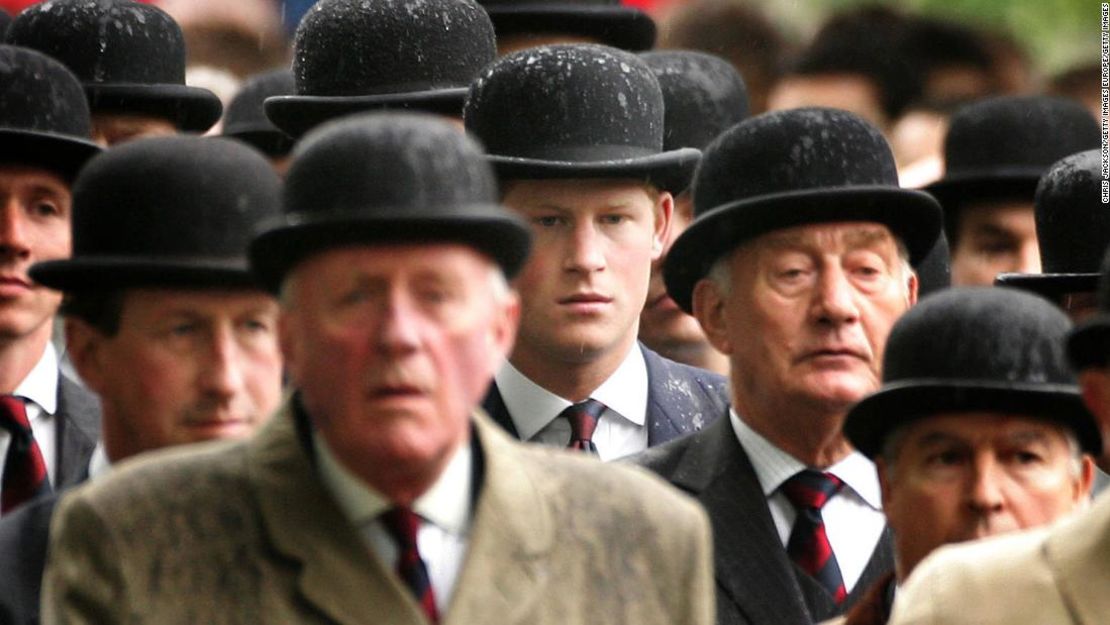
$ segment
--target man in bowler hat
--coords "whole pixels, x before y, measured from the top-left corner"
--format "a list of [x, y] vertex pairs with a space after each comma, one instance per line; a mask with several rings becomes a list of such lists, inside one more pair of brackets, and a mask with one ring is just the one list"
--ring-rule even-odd
[[7, 33], [6, 43], [32, 48], [59, 60], [77, 75], [85, 91], [92, 114], [94, 140], [104, 147], [144, 136], [160, 136], [185, 132], [203, 133], [220, 119], [222, 105], [218, 97], [208, 90], [185, 85], [185, 43], [180, 27], [167, 13], [154, 6], [129, 0], [58, 0], [29, 6], [16, 17]]
[[496, 31], [498, 54], [502, 56], [524, 49], [560, 43], [590, 43], [606, 45], [629, 51], [637, 52], [652, 49], [656, 35], [656, 25], [650, 16], [639, 8], [624, 5], [618, 0], [479, 0], [490, 16]]
[[[74, 257], [35, 264], [30, 273], [38, 283], [67, 293], [63, 305], [69, 354], [78, 373], [100, 399], [103, 443], [89, 470], [94, 476], [107, 472], [108, 466], [146, 451], [218, 438], [240, 438], [251, 434], [276, 409], [281, 397], [282, 372], [276, 325], [277, 302], [259, 287], [247, 269], [246, 247], [255, 227], [265, 218], [279, 214], [280, 183], [263, 157], [231, 141], [192, 137], [169, 137], [139, 140], [117, 148], [90, 162], [74, 185], [73, 220]], [[58, 497], [38, 499], [0, 521], [0, 591], [0, 622], [38, 623], [40, 590], [52, 516]]]
[[706, 151], [694, 183], [695, 220], [673, 245], [664, 268], [668, 292], [683, 309], [694, 313], [713, 345], [730, 357], [731, 406], [713, 425], [694, 435], [646, 452], [636, 460], [697, 497], [709, 512], [714, 531], [719, 623], [808, 623], [839, 615], [894, 565], [891, 543], [881, 509], [879, 482], [873, 464], [849, 444], [842, 432], [844, 417], [854, 403], [878, 388], [884, 347], [892, 324], [916, 301], [917, 281], [910, 264], [921, 260], [934, 245], [941, 228], [940, 208], [928, 194], [899, 188], [892, 153], [878, 130], [851, 112], [816, 108], [769, 113], [745, 121], [722, 134]]
[[0, 491], [0, 516], [35, 497], [83, 480], [99, 433], [99, 416], [94, 397], [59, 371], [58, 356], [50, 340], [60, 295], [33, 281], [27, 273], [34, 262], [66, 258], [71, 252], [71, 184], [78, 170], [101, 149], [90, 141], [90, 113], [78, 80], [60, 63], [34, 51], [11, 46], [0, 46], [0, 189], [2, 225], [0, 229], [0, 394], [0, 458], [4, 458]]
[[638, 322], [648, 290], [651, 263], [661, 256], [673, 214], [673, 193], [686, 188], [700, 152], [692, 148], [663, 149], [663, 100], [658, 81], [642, 60], [627, 52], [597, 45], [560, 45], [527, 50], [499, 59], [472, 86], [464, 117], [467, 130], [483, 141], [500, 181], [503, 202], [530, 224], [536, 238], [535, 251], [514, 282], [522, 301], [521, 331], [508, 362], [500, 369], [484, 405], [495, 420], [521, 440], [591, 451], [604, 460], [622, 457], [700, 429], [724, 410], [724, 378], [665, 359], [637, 343]]
[[[988, 625], [1018, 623], [1050, 623], [1062, 625], [1093, 625], [1105, 622], [1110, 610], [1110, 596], [1105, 591], [1110, 579], [1110, 497], [1099, 495], [1089, 510], [1069, 520], [1041, 530], [1022, 532], [967, 544], [942, 547], [921, 562], [898, 592], [890, 623], [898, 625]], [[1099, 314], [1074, 328], [1066, 339], [1067, 356], [1079, 376], [1080, 390], [1085, 404], [1098, 419], [1105, 440], [1110, 413], [1110, 374], [1107, 369], [1110, 340], [1110, 262], [1104, 262], [1099, 285]]]
[[[745, 83], [734, 67], [724, 59], [705, 53], [681, 50], [669, 50], [641, 54], [642, 58], [659, 80], [664, 99], [664, 150], [670, 150], [686, 147], [703, 149], [719, 134], [748, 116], [748, 98]], [[650, 284], [646, 303], [640, 317], [639, 339], [647, 346], [669, 359], [727, 375], [728, 359], [710, 345], [696, 320], [678, 307], [666, 292], [662, 272], [665, 253], [693, 218], [692, 190], [688, 187], [675, 194], [673, 215], [665, 244], [664, 255], [653, 262]]]
[[573, 454], [521, 445], [510, 440], [476, 408], [513, 339], [519, 307], [505, 280], [521, 268], [531, 244], [528, 227], [497, 204], [495, 180], [477, 145], [450, 124], [434, 117], [383, 113], [334, 121], [305, 137], [295, 153], [285, 189], [285, 215], [251, 243], [251, 265], [264, 284], [282, 297], [279, 328], [293, 393], [278, 414], [252, 440], [151, 456], [105, 476], [63, 500], [55, 524], [43, 595], [45, 623], [258, 623], [484, 623], [711, 623], [709, 525], [696, 504], [631, 466], [605, 466]]
[[295, 84], [291, 71], [283, 68], [254, 75], [245, 80], [240, 90], [231, 101], [224, 113], [221, 135], [248, 144], [266, 155], [280, 176], [287, 171], [294, 142], [292, 138], [275, 126], [266, 116], [264, 110], [264, 101], [270, 97], [295, 93]]
[[429, 112], [454, 119], [460, 118], [469, 83], [496, 57], [494, 28], [485, 10], [474, 0], [375, 0], [319, 0], [298, 24], [293, 44], [294, 94], [269, 97], [265, 103], [265, 112], [274, 125], [296, 139], [324, 121], [355, 113], [377, 110], [403, 110]]
[[927, 298], [898, 321], [892, 330], [884, 359], [882, 388], [856, 405], [847, 415], [844, 431], [856, 448], [876, 462], [882, 487], [883, 509], [895, 537], [896, 572], [879, 581], [841, 622], [851, 625], [883, 625], [888, 621], [896, 583], [904, 581], [926, 555], [945, 544], [967, 541], [1049, 524], [1088, 506], [1093, 473], [1092, 455], [1100, 453], [1101, 437], [1092, 415], [1085, 409], [1064, 353], [1064, 340], [1072, 325], [1061, 311], [1037, 296], [1013, 290], [963, 287]]
[[1101, 260], [1110, 241], [1110, 213], [1101, 202], [1102, 190], [1101, 150], [1088, 150], [1064, 158], [1053, 165], [1039, 181], [1034, 201], [1034, 214], [1037, 238], [1042, 261], [1042, 273], [1002, 273], [995, 278], [995, 285], [1022, 289], [1041, 295], [1057, 304], [1077, 323], [1097, 313], [1096, 291]]
[[947, 239], [951, 249], [951, 276], [953, 285], [991, 285], [1000, 272], [1039, 273], [1042, 265], [1033, 210], [1034, 195], [1039, 180], [1052, 164], [1063, 157], [1099, 146], [1098, 124], [1082, 105], [1069, 99], [1052, 96], [1004, 96], [975, 102], [958, 109], [952, 117], [944, 142], [945, 173], [941, 179], [925, 187], [943, 206]]

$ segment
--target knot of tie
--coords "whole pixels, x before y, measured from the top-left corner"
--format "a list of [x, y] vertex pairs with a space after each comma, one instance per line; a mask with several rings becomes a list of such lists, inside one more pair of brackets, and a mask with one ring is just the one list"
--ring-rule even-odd
[[588, 399], [581, 402], [573, 404], [562, 411], [559, 416], [567, 418], [571, 427], [571, 436], [567, 448], [596, 453], [598, 449], [592, 440], [599, 418], [606, 408], [605, 404], [593, 399]]
[[794, 475], [783, 484], [781, 489], [784, 494], [798, 510], [821, 510], [831, 497], [841, 490], [844, 485], [842, 481], [834, 475], [810, 469], [806, 469]]
[[406, 506], [398, 506], [390, 509], [381, 515], [383, 523], [394, 539], [403, 550], [415, 547], [417, 543], [417, 534], [421, 521], [420, 517], [410, 508]]

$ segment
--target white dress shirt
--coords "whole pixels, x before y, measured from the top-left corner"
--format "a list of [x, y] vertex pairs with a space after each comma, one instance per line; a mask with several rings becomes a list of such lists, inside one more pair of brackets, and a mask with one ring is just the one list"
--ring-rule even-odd
[[[601, 460], [610, 461], [645, 450], [649, 439], [646, 418], [648, 387], [647, 366], [640, 345], [636, 342], [614, 373], [588, 396], [606, 405], [592, 438]], [[571, 427], [568, 418], [559, 418], [560, 413], [574, 403], [539, 386], [506, 361], [495, 376], [498, 389], [515, 427], [522, 440], [557, 447], [567, 447], [571, 436]]]
[[[52, 344], [48, 343], [44, 352], [37, 363], [16, 388], [13, 394], [23, 399], [27, 416], [35, 439], [39, 447], [46, 466], [48, 480], [53, 484], [57, 466], [57, 430], [56, 417], [59, 368], [56, 352]], [[5, 463], [12, 436], [6, 429], [0, 428], [0, 467], [0, 472]]]
[[[427, 570], [440, 615], [445, 613], [463, 563], [470, 529], [472, 512], [472, 451], [469, 444], [463, 444], [456, 452], [443, 473], [428, 491], [415, 500], [412, 510], [423, 519], [417, 534], [418, 549]], [[379, 517], [393, 506], [391, 502], [345, 468], [332, 453], [321, 436], [313, 435], [313, 441], [322, 482], [332, 494], [344, 513], [360, 531], [366, 545], [391, 571], [395, 571], [400, 551], [395, 541]]]
[[[868, 564], [885, 528], [885, 518], [881, 509], [881, 493], [875, 465], [858, 451], [824, 470], [842, 480], [846, 486], [828, 501], [821, 512], [830, 545], [837, 560], [846, 589], [851, 592]], [[786, 496], [779, 491], [779, 487], [792, 476], [808, 467], [777, 447], [742, 421], [734, 410], [730, 410], [731, 424], [742, 447], [752, 463], [783, 545], [787, 545], [796, 516], [796, 510]]]

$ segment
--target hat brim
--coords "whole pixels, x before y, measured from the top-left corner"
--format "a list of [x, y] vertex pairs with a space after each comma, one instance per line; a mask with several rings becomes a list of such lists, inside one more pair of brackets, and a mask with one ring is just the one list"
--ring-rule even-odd
[[30, 277], [36, 282], [52, 289], [68, 292], [99, 291], [110, 289], [149, 287], [192, 288], [229, 288], [262, 289], [250, 271], [245, 259], [173, 258], [146, 256], [94, 256], [36, 263], [30, 270]]
[[485, 5], [499, 39], [520, 34], [568, 34], [594, 39], [603, 44], [633, 52], [645, 51], [653, 47], [656, 37], [656, 25], [650, 16], [639, 9], [623, 6], [587, 6], [570, 4], [559, 6], [541, 4], [516, 3], [507, 5]]
[[918, 379], [894, 383], [863, 399], [847, 414], [844, 427], [845, 436], [860, 452], [872, 459], [880, 455], [887, 436], [902, 426], [933, 415], [958, 412], [989, 412], [1023, 415], [1056, 423], [1073, 431], [1083, 452], [1098, 456], [1102, 448], [1101, 434], [1094, 418], [1086, 409], [1076, 386], [1053, 384], [1017, 384], [937, 379]]
[[966, 202], [995, 199], [1026, 198], [1032, 203], [1039, 178], [1048, 168], [1016, 167], [1001, 167], [992, 169], [984, 169], [962, 172], [944, 177], [922, 189], [934, 196], [946, 210], [951, 210]]
[[1078, 371], [1093, 367], [1105, 367], [1110, 364], [1110, 314], [1101, 313], [1075, 326], [1068, 335], [1066, 346], [1068, 358], [1074, 370]]
[[642, 157], [599, 161], [571, 161], [491, 155], [486, 156], [501, 181], [528, 179], [572, 179], [577, 178], [642, 179], [653, 184], [663, 190], [678, 193], [688, 187], [701, 155], [699, 149], [683, 148]]
[[266, 99], [264, 105], [265, 114], [275, 126], [292, 137], [299, 139], [313, 128], [329, 120], [361, 112], [381, 110], [410, 110], [437, 114], [461, 119], [468, 88], [460, 87], [401, 93], [355, 96], [319, 96], [297, 95], [274, 96]]
[[1052, 298], [1070, 293], [1087, 292], [1092, 292], [1096, 290], [1099, 277], [1099, 273], [1062, 273], [1050, 274], [1003, 273], [997, 275], [995, 279], [995, 285], [1015, 288]]
[[936, 200], [927, 193], [889, 186], [869, 185], [851, 187], [814, 189], [759, 196], [723, 205], [698, 216], [674, 243], [664, 263], [664, 279], [669, 296], [687, 313], [692, 313], [692, 296], [695, 284], [708, 274], [713, 265], [721, 256], [745, 242], [775, 230], [818, 223], [857, 221], [875, 222], [885, 225], [908, 249], [911, 264], [916, 265], [927, 256], [941, 232], [942, 214]]
[[461, 215], [405, 216], [357, 211], [332, 212], [319, 215], [295, 213], [284, 216], [279, 222], [265, 229], [250, 243], [249, 254], [251, 269], [267, 290], [277, 293], [286, 274], [310, 256], [334, 248], [371, 245], [395, 245], [405, 243], [459, 243], [468, 245], [492, 258], [510, 279], [521, 269], [531, 249], [531, 231], [520, 218], [506, 214], [501, 207], [491, 206], [468, 206], [469, 214]]
[[223, 108], [218, 96], [206, 89], [184, 85], [162, 84], [117, 84], [83, 83], [91, 111], [95, 114], [102, 112], [114, 112], [130, 114], [142, 114], [169, 120], [182, 131], [202, 133], [210, 129], [221, 117]]
[[91, 141], [69, 136], [51, 133], [5, 128], [0, 128], [0, 162], [12, 163], [42, 168], [57, 173], [68, 182], [72, 182], [86, 162], [104, 150]]

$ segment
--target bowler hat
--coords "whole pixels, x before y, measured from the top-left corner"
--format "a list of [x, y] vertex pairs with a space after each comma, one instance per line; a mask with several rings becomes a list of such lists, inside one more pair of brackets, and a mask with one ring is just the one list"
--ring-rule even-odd
[[90, 139], [91, 126], [89, 109], [77, 78], [59, 62], [33, 50], [0, 44], [0, 161], [40, 167], [56, 173], [71, 181], [86, 161], [101, 151]]
[[883, 224], [905, 245], [915, 266], [931, 251], [941, 230], [941, 209], [928, 193], [900, 188], [891, 149], [876, 128], [856, 115], [836, 109], [804, 108], [760, 114], [728, 130], [708, 147], [695, 177], [693, 195], [695, 219], [674, 243], [664, 264], [664, 278], [669, 294], [684, 311], [691, 312], [693, 287], [722, 255], [745, 242], [774, 230], [809, 224], [843, 221], [868, 221]]
[[493, 258], [509, 278], [521, 267], [529, 251], [532, 238], [528, 226], [497, 203], [496, 182], [479, 146], [447, 121], [429, 115], [379, 112], [332, 121], [311, 132], [298, 144], [286, 180], [283, 216], [264, 229], [250, 245], [251, 267], [268, 289], [277, 292], [285, 275], [308, 256], [339, 246], [448, 242], [464, 243]]
[[641, 178], [667, 191], [680, 191], [686, 187], [701, 152], [690, 147], [664, 151], [664, 102], [658, 80], [644, 62], [631, 53], [600, 45], [553, 45], [526, 50], [503, 57], [486, 69], [471, 87], [464, 113], [465, 127], [485, 144], [491, 162], [501, 180], [567, 178]]
[[950, 251], [946, 237], [942, 230], [935, 244], [922, 261], [914, 267], [918, 280], [918, 297], [922, 298], [934, 292], [951, 287]]
[[468, 85], [496, 55], [495, 33], [486, 12], [472, 0], [374, 0], [321, 0], [302, 18], [295, 35], [293, 68], [297, 94], [269, 98], [265, 105], [266, 113], [275, 125], [296, 138], [324, 121], [356, 112], [378, 109], [411, 109], [460, 117]]
[[10, 25], [12, 20], [11, 15], [6, 11], [0, 8], [0, 41], [3, 40]]
[[207, 89], [185, 86], [185, 45], [181, 29], [169, 15], [157, 7], [128, 0], [54, 0], [29, 7], [16, 16], [7, 35], [8, 43], [36, 49], [61, 61], [75, 73], [82, 82], [92, 111], [147, 115], [167, 119], [183, 130], [204, 132], [220, 118], [222, 106], [217, 96]]
[[1021, 199], [1032, 201], [1038, 180], [1053, 163], [1070, 154], [1099, 146], [1099, 127], [1091, 114], [1078, 102], [1058, 96], [1001, 96], [975, 102], [960, 108], [953, 114], [944, 142], [945, 173], [941, 179], [925, 187], [944, 207], [950, 240], [954, 236], [960, 208], [965, 202], [996, 199]]
[[278, 69], [249, 77], [231, 101], [224, 114], [223, 136], [234, 138], [249, 144], [270, 156], [280, 156], [290, 153], [294, 140], [275, 126], [265, 115], [263, 104], [268, 97], [291, 94], [296, 90], [292, 73], [287, 69]]
[[73, 251], [72, 258], [35, 264], [30, 273], [34, 280], [54, 289], [75, 291], [152, 286], [187, 287], [255, 287], [246, 259], [246, 247], [259, 221], [279, 214], [280, 182], [269, 163], [257, 151], [229, 139], [177, 135], [137, 140], [115, 147], [90, 162], [73, 186]]
[[599, 43], [630, 51], [648, 50], [653, 46], [656, 35], [656, 26], [650, 16], [637, 8], [622, 6], [620, 0], [480, 0], [490, 16], [499, 39], [522, 34], [567, 34], [593, 39]]
[[1097, 288], [1098, 314], [1076, 326], [1067, 339], [1067, 354], [1073, 368], [1078, 371], [1092, 367], [1106, 367], [1110, 362], [1110, 248], [1102, 263]]
[[686, 147], [703, 149], [720, 134], [748, 116], [749, 108], [747, 89], [742, 77], [732, 64], [717, 56], [701, 52], [684, 50], [668, 50], [641, 54], [640, 58], [650, 67], [661, 85], [665, 105], [664, 150], [671, 150]]
[[846, 416], [844, 432], [854, 446], [872, 459], [881, 453], [886, 437], [904, 424], [940, 413], [994, 412], [1026, 415], [1055, 422], [1073, 431], [1082, 449], [1097, 456], [1102, 448], [1100, 432], [1092, 415], [1086, 410], [1064, 355], [1064, 340], [1072, 324], [1060, 310], [1042, 298], [1016, 290], [985, 287], [950, 289], [922, 300], [895, 324], [887, 342], [883, 365], [883, 384], [880, 390], [859, 402]]
[[1005, 273], [996, 277], [996, 284], [1024, 289], [1052, 297], [1067, 293], [1095, 291], [1102, 257], [1110, 241], [1110, 211], [1101, 201], [1102, 170], [1100, 150], [1089, 150], [1065, 158], [1054, 164], [1041, 179], [1036, 191], [1034, 206], [1035, 221], [1043, 274]]

